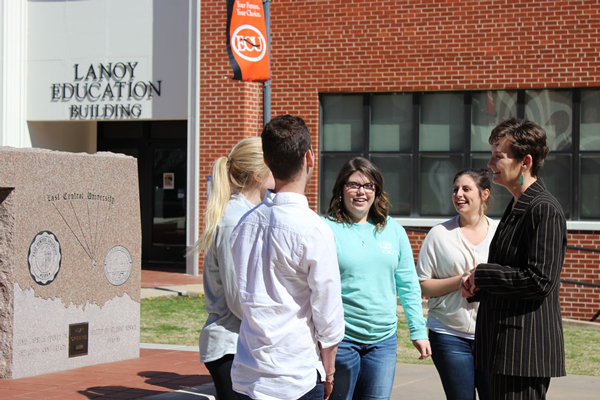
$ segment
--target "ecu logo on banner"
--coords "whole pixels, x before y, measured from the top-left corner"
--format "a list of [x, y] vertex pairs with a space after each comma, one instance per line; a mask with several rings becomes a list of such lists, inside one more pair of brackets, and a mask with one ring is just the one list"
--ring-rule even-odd
[[227, 49], [229, 58], [234, 74], [233, 79], [246, 81], [265, 82], [270, 78], [268, 39], [263, 5], [261, 0], [227, 0]]

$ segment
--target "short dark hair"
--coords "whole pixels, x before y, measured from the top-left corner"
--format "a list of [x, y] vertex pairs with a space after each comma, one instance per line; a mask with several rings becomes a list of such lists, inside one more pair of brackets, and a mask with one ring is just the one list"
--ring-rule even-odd
[[510, 144], [515, 160], [522, 161], [527, 154], [531, 155], [533, 161], [531, 169], [531, 176], [537, 177], [540, 169], [543, 167], [545, 158], [549, 152], [547, 144], [547, 136], [545, 130], [538, 124], [530, 120], [511, 118], [500, 123], [493, 129], [489, 138], [489, 143], [492, 145], [497, 144], [502, 138], [506, 138]]
[[[484, 190], [491, 190], [491, 185], [489, 175], [489, 171], [486, 169], [477, 169], [469, 168], [460, 171], [454, 175], [453, 183], [455, 183], [458, 178], [464, 175], [467, 175], [471, 177], [477, 186], [480, 197], [482, 196]], [[484, 213], [488, 210], [493, 200], [491, 193], [490, 194], [484, 203]]]
[[390, 206], [389, 195], [383, 189], [383, 177], [379, 169], [370, 161], [361, 157], [355, 157], [347, 162], [340, 170], [332, 190], [332, 196], [327, 214], [327, 217], [331, 220], [340, 223], [346, 223], [351, 224], [353, 221], [344, 206], [342, 197], [343, 195], [343, 188], [350, 176], [356, 172], [360, 172], [376, 185], [375, 198], [368, 215], [370, 221], [376, 225], [378, 231], [382, 231], [385, 227]]
[[274, 178], [278, 180], [291, 181], [297, 176], [303, 165], [305, 153], [311, 149], [311, 138], [307, 127], [302, 118], [296, 116], [286, 115], [282, 115], [274, 118], [266, 124], [261, 134], [263, 151], [266, 162], [272, 173]]

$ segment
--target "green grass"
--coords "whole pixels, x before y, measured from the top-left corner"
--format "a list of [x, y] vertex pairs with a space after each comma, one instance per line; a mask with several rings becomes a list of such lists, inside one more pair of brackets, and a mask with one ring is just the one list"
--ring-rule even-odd
[[[563, 329], [565, 344], [566, 368], [568, 375], [577, 375], [600, 376], [600, 329], [596, 329], [565, 326]], [[423, 360], [418, 360], [418, 354], [409, 338], [409, 334], [406, 319], [403, 313], [399, 313], [398, 330], [398, 354], [397, 359], [399, 363], [410, 364], [425, 364], [434, 365], [430, 358]]]
[[566, 368], [568, 374], [581, 375], [600, 376], [600, 329], [584, 329], [575, 327], [565, 326], [563, 330], [565, 338]]
[[430, 357], [424, 360], [419, 360], [420, 355], [410, 340], [410, 337], [406, 318], [403, 313], [398, 313], [399, 318], [398, 323], [397, 336], [398, 336], [397, 359], [399, 363], [408, 364], [417, 364], [434, 365]]
[[141, 301], [141, 343], [147, 343], [170, 344], [192, 346], [198, 346], [198, 340], [200, 331], [206, 320], [207, 316], [204, 303], [204, 298], [202, 295], [198, 297], [178, 296], [173, 296], [143, 299]]
[[[141, 342], [150, 343], [198, 346], [198, 339], [200, 331], [206, 320], [207, 316], [204, 306], [204, 299], [202, 295], [198, 297], [175, 296], [147, 299], [141, 299]], [[564, 326], [567, 375], [579, 375], [600, 376], [600, 329], [589, 329], [577, 327]], [[408, 330], [404, 314], [400, 312], [398, 326], [398, 362], [409, 364], [423, 364], [432, 365], [431, 359], [418, 360], [418, 354], [409, 338]]]

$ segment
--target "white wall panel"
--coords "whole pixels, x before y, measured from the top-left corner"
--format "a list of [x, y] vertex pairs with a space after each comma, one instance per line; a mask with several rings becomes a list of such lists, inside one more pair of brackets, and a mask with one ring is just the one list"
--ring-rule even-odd
[[27, 121], [65, 121], [133, 119], [185, 119], [187, 115], [188, 83], [188, 24], [189, 0], [87, 0], [71, 1], [28, 2], [27, 55]]

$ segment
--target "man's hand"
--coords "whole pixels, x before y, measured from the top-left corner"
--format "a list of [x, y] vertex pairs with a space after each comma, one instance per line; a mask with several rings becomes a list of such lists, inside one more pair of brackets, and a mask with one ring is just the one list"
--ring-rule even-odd
[[[329, 398], [333, 389], [333, 376], [331, 376], [331, 380], [325, 380], [324, 383], [324, 400], [330, 399]], [[329, 379], [329, 377], [326, 378]]]
[[322, 360], [326, 375], [324, 382], [324, 399], [327, 400], [331, 394], [333, 389], [333, 385], [335, 368], [335, 357], [337, 353], [338, 344], [327, 348], [323, 348], [320, 342], [318, 342]]
[[422, 360], [430, 356], [431, 356], [432, 352], [429, 340], [427, 339], [420, 339], [412, 341], [412, 342], [415, 348], [419, 351], [420, 355], [419, 359]]

